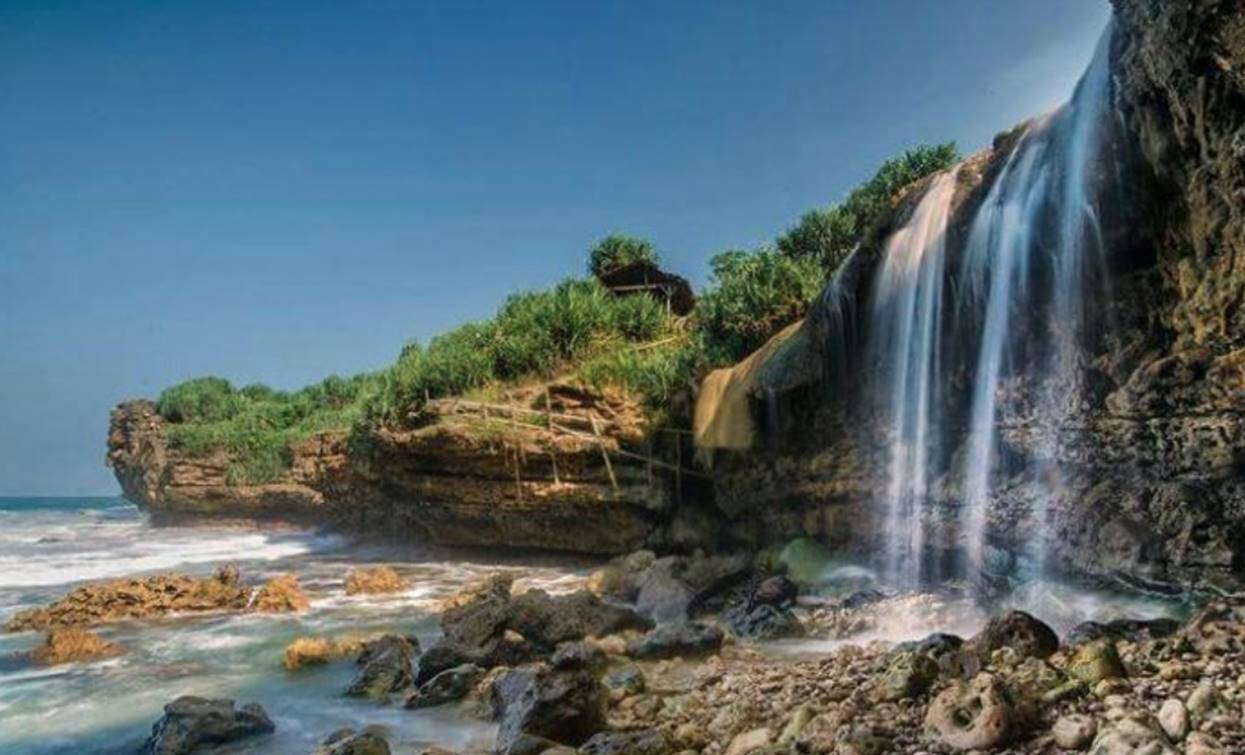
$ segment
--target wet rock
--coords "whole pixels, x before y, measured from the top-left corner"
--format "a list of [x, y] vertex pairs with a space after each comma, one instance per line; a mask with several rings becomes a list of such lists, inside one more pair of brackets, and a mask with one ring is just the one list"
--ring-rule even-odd
[[390, 695], [408, 688], [415, 683], [412, 664], [417, 648], [407, 639], [393, 635], [388, 635], [366, 643], [358, 659], [360, 669], [345, 694], [352, 697], [362, 697], [383, 701]]
[[161, 575], [139, 578], [122, 578], [83, 585], [46, 607], [21, 611], [11, 618], [6, 626], [8, 631], [42, 630], [54, 626], [88, 626], [121, 619], [139, 619], [170, 614], [245, 609], [250, 601], [251, 590], [240, 583], [236, 567], [226, 566], [212, 577], [195, 577], [184, 575]]
[[1155, 729], [1148, 722], [1132, 717], [1126, 717], [1103, 726], [1090, 748], [1090, 755], [1176, 755], [1177, 751], [1172, 747], [1162, 732]]
[[583, 642], [567, 642], [559, 645], [550, 659], [550, 663], [554, 668], [563, 670], [582, 669], [596, 672], [604, 669], [608, 661], [603, 651], [596, 647]]
[[310, 608], [310, 601], [302, 591], [299, 585], [297, 577], [292, 574], [285, 574], [270, 579], [257, 590], [250, 606], [252, 610], [264, 613], [299, 612], [305, 611]]
[[508, 575], [494, 575], [482, 584], [457, 597], [456, 604], [445, 607], [440, 620], [445, 644], [471, 650], [482, 648], [500, 637], [506, 628], [510, 609], [510, 600], [513, 578]]
[[844, 609], [851, 611], [860, 609], [886, 600], [889, 596], [884, 592], [880, 590], [869, 588], [858, 590], [853, 592], [839, 602], [839, 606]]
[[754, 640], [778, 639], [804, 636], [805, 630], [798, 618], [789, 609], [768, 604], [759, 604], [751, 607], [741, 603], [726, 612], [723, 617], [737, 636]]
[[368, 568], [363, 567], [351, 569], [347, 574], [345, 584], [345, 591], [347, 595], [389, 594], [407, 590], [408, 582], [389, 566], [378, 566]]
[[163, 717], [153, 726], [151, 735], [141, 748], [144, 755], [179, 755], [192, 752], [201, 747], [221, 745], [256, 736], [271, 733], [276, 729], [261, 705], [253, 703], [236, 707], [234, 701], [226, 699], [209, 699], [191, 696], [183, 696], [166, 705]]
[[640, 668], [634, 665], [627, 665], [605, 676], [602, 682], [610, 692], [612, 697], [624, 697], [644, 692], [646, 688], [646, 679]]
[[43, 643], [32, 651], [31, 656], [36, 663], [49, 666], [67, 663], [100, 660], [121, 654], [124, 650], [121, 645], [103, 639], [82, 627], [69, 626], [67, 627], [53, 627], [49, 629]]
[[989, 663], [992, 655], [997, 650], [1008, 648], [1020, 657], [1047, 658], [1058, 649], [1058, 637], [1050, 627], [1035, 617], [1023, 611], [1012, 611], [1000, 617], [990, 620], [977, 636], [971, 640], [971, 644], [984, 663]]
[[925, 727], [943, 743], [953, 749], [962, 751], [991, 748], [1005, 744], [1023, 732], [1026, 724], [1014, 701], [1012, 694], [998, 677], [983, 672], [969, 684], [958, 682], [938, 695], [930, 704], [924, 720]]
[[753, 590], [749, 601], [754, 605], [764, 605], [780, 607], [794, 603], [798, 595], [798, 587], [794, 582], [784, 575], [775, 575], [762, 580]]
[[1184, 739], [1190, 728], [1189, 714], [1184, 704], [1179, 699], [1167, 699], [1160, 708], [1157, 718], [1159, 724], [1164, 733], [1171, 739], [1177, 742]]
[[935, 660], [929, 656], [919, 652], [904, 652], [892, 657], [885, 672], [880, 689], [880, 695], [883, 700], [897, 701], [902, 699], [918, 697], [926, 692], [938, 678], [939, 668]]
[[1085, 643], [1078, 647], [1070, 660], [1067, 671], [1073, 677], [1087, 684], [1093, 685], [1105, 680], [1125, 677], [1127, 673], [1122, 660], [1119, 655], [1115, 641], [1108, 638], [1102, 638]]
[[330, 638], [298, 637], [286, 647], [283, 663], [284, 668], [289, 671], [296, 671], [309, 666], [322, 665], [341, 660], [357, 654], [361, 651], [363, 643], [359, 641], [337, 640]]
[[628, 643], [626, 647], [626, 654], [631, 657], [645, 659], [657, 659], [679, 657], [693, 657], [707, 655], [715, 652], [721, 647], [724, 637], [722, 631], [714, 626], [698, 622], [684, 622], [677, 624], [665, 624]]
[[1098, 639], [1106, 638], [1134, 642], [1167, 637], [1178, 631], [1180, 624], [1175, 619], [1160, 618], [1149, 620], [1139, 620], [1121, 619], [1103, 623], [1090, 621], [1079, 624], [1069, 633], [1065, 644], [1075, 646]]
[[896, 655], [907, 652], [914, 652], [928, 655], [936, 660], [961, 648], [965, 641], [955, 634], [933, 632], [922, 639], [899, 643], [892, 649], [891, 654]]
[[660, 730], [651, 728], [631, 731], [614, 731], [600, 732], [594, 735], [578, 749], [579, 755], [666, 755], [670, 750], [665, 736]]
[[340, 730], [327, 737], [320, 747], [316, 749], [313, 755], [391, 755], [390, 745], [382, 733], [369, 727], [361, 733], [349, 728]]
[[657, 623], [682, 621], [692, 615], [697, 607], [726, 589], [744, 580], [751, 572], [751, 559], [742, 554], [734, 556], [708, 556], [699, 554], [692, 556], [669, 556], [658, 559], [636, 578], [637, 587], [635, 600], [637, 611]]
[[485, 670], [472, 664], [466, 664], [445, 670], [422, 685], [407, 700], [404, 706], [410, 709], [433, 707], [462, 699], [470, 693], [485, 675]]
[[583, 639], [588, 636], [603, 636], [631, 629], [647, 629], [651, 624], [630, 609], [604, 603], [596, 596], [585, 590], [563, 595], [552, 595], [540, 590], [531, 590], [514, 598], [504, 626], [519, 633], [542, 652], [552, 652], [559, 643]]
[[592, 674], [585, 671], [539, 671], [516, 699], [506, 706], [498, 732], [497, 749], [504, 752], [520, 741], [523, 735], [545, 738], [556, 742], [578, 746], [605, 727], [606, 690]]
[[493, 679], [490, 689], [490, 699], [496, 719], [500, 719], [512, 703], [518, 700], [536, 680], [538, 675], [538, 668], [521, 668], [505, 669]]
[[1097, 734], [1097, 722], [1092, 716], [1081, 714], [1068, 714], [1057, 719], [1052, 729], [1052, 733], [1055, 743], [1061, 748], [1067, 750], [1082, 750], [1089, 746]]

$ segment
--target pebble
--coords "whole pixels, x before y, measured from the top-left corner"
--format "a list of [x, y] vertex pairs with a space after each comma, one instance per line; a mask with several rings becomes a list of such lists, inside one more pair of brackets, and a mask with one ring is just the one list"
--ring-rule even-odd
[[1183, 740], [1188, 733], [1190, 728], [1189, 715], [1185, 706], [1180, 700], [1172, 698], [1165, 701], [1158, 713], [1158, 721], [1164, 732], [1172, 739], [1176, 741]]

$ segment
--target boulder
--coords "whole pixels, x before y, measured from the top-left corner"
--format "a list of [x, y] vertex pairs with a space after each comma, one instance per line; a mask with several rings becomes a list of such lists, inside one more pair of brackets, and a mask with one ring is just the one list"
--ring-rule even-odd
[[391, 755], [391, 749], [387, 740], [380, 732], [370, 727], [359, 733], [350, 728], [339, 730], [331, 735], [314, 751], [313, 755]]
[[32, 651], [31, 656], [36, 663], [49, 666], [67, 663], [98, 660], [119, 655], [124, 649], [118, 644], [102, 639], [97, 635], [79, 626], [52, 626], [48, 631], [43, 643]]
[[608, 663], [605, 653], [598, 648], [583, 642], [566, 642], [559, 645], [550, 659], [550, 663], [554, 668], [563, 670], [584, 669], [595, 672], [603, 670]]
[[285, 574], [273, 578], [264, 583], [256, 592], [250, 608], [255, 611], [266, 613], [301, 612], [310, 608], [310, 602], [300, 588], [297, 577], [292, 574]]
[[384, 701], [390, 695], [408, 688], [414, 684], [412, 663], [418, 648], [407, 639], [393, 635], [387, 635], [378, 639], [365, 643], [357, 662], [360, 668], [345, 694], [351, 697], [362, 697]]
[[559, 643], [583, 639], [588, 636], [603, 636], [631, 629], [647, 629], [651, 624], [632, 610], [604, 603], [600, 598], [585, 590], [563, 595], [551, 595], [541, 590], [531, 590], [513, 598], [503, 626], [519, 633], [540, 652], [552, 652]]
[[489, 689], [489, 699], [494, 720], [501, 720], [510, 706], [518, 700], [537, 679], [538, 671], [533, 668], [504, 669], [492, 678], [492, 682]]
[[896, 701], [903, 699], [918, 697], [928, 691], [939, 676], [939, 668], [937, 662], [931, 657], [922, 653], [909, 651], [892, 656], [881, 682], [880, 695], [883, 700]]
[[418, 688], [418, 690], [407, 699], [405, 706], [411, 709], [431, 707], [460, 700], [467, 696], [483, 678], [485, 674], [485, 670], [472, 664], [464, 664], [441, 672]]
[[678, 657], [695, 657], [715, 653], [721, 647], [724, 637], [722, 631], [714, 626], [698, 622], [682, 622], [684, 623], [662, 625], [642, 636], [627, 643], [626, 654], [634, 658], [647, 659], [658, 659]]
[[726, 612], [723, 617], [738, 637], [756, 640], [778, 639], [804, 636], [805, 630], [798, 618], [787, 608], [769, 604], [757, 604], [751, 606], [741, 603]]
[[1132, 717], [1126, 717], [1103, 726], [1095, 738], [1089, 751], [1091, 755], [1176, 755], [1177, 751], [1171, 745], [1162, 732], [1157, 730], [1147, 721]]
[[1102, 638], [1084, 643], [1077, 648], [1069, 662], [1067, 669], [1069, 675], [1087, 684], [1093, 685], [1107, 679], [1123, 678], [1128, 674], [1119, 655], [1114, 639]]
[[681, 621], [691, 616], [699, 605], [748, 578], [752, 568], [751, 559], [744, 555], [726, 556], [706, 556], [699, 553], [693, 556], [669, 556], [657, 559], [636, 579], [635, 601], [637, 612], [658, 623]]
[[407, 581], [392, 568], [384, 565], [373, 567], [362, 567], [351, 569], [347, 574], [345, 582], [345, 591], [347, 595], [358, 595], [385, 594], [401, 592], [407, 589], [408, 585]]
[[272, 733], [276, 728], [261, 706], [253, 703], [237, 707], [232, 699], [209, 699], [191, 696], [183, 696], [166, 705], [163, 717], [153, 726], [151, 735], [144, 744], [141, 751], [145, 755], [179, 755], [192, 752], [201, 747], [222, 745], [251, 737]]
[[1190, 720], [1189, 713], [1184, 704], [1180, 700], [1172, 698], [1165, 701], [1160, 708], [1157, 719], [1161, 729], [1173, 741], [1182, 741], [1190, 731]]
[[798, 587], [794, 582], [784, 575], [776, 575], [767, 578], [758, 583], [750, 595], [750, 602], [755, 605], [785, 606], [794, 603], [798, 595]]
[[630, 731], [610, 731], [600, 732], [594, 735], [578, 749], [579, 755], [666, 755], [670, 750], [666, 737], [659, 729], [650, 728]]
[[981, 673], [969, 684], [957, 682], [936, 696], [928, 707], [924, 721], [925, 728], [941, 742], [954, 750], [963, 751], [988, 749], [1004, 745], [1023, 732], [1027, 724], [1011, 693], [1002, 680], [993, 674]]
[[584, 671], [543, 671], [537, 673], [516, 699], [506, 706], [497, 735], [497, 750], [506, 752], [526, 735], [543, 738], [560, 743], [579, 746], [605, 727], [606, 690], [591, 673]]
[[1035, 617], [1023, 611], [1011, 611], [1006, 614], [989, 621], [979, 634], [970, 641], [975, 651], [984, 664], [988, 664], [994, 651], [1005, 648], [1009, 649], [1022, 658], [1029, 657], [1044, 659], [1053, 654], [1058, 648], [1058, 638], [1053, 629]]
[[441, 616], [441, 626], [445, 645], [455, 645], [471, 650], [485, 647], [502, 635], [506, 628], [510, 610], [510, 596], [513, 578], [504, 574], [490, 577], [487, 581], [458, 597], [455, 604], [446, 607]]
[[1092, 716], [1081, 714], [1068, 714], [1057, 719], [1052, 729], [1052, 734], [1055, 742], [1061, 749], [1078, 751], [1087, 748], [1095, 737], [1097, 730], [1097, 722]]

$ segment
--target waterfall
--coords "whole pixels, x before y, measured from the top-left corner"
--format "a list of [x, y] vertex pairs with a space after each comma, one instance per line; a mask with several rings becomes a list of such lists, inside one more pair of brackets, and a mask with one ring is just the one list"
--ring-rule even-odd
[[[1028, 386], [1045, 385], [1027, 404], [1052, 445], [1024, 471], [1047, 484], [1029, 513], [1034, 529], [1032, 560], [1042, 568], [1048, 503], [1057, 492], [1059, 447], [1066, 432], [1069, 408], [1079, 404], [1084, 381], [1080, 344], [1087, 332], [1085, 302], [1102, 292], [1106, 252], [1100, 225], [1104, 144], [1113, 110], [1109, 69], [1112, 27], [1108, 27], [1069, 104], [1024, 126], [953, 249], [947, 241], [958, 168], [935, 177], [908, 222], [888, 238], [873, 283], [868, 335], [888, 449], [888, 477], [882, 509], [885, 525], [884, 570], [894, 583], [910, 586], [943, 577], [926, 567], [932, 500], [941, 478], [958, 474], [959, 515], [952, 527], [971, 574], [980, 574], [987, 565], [992, 491], [1006, 467], [1001, 450], [1001, 396], [1009, 378], [1021, 372], [1035, 379]], [[964, 385], [950, 386], [957, 375]]]
[[924, 516], [931, 483], [931, 452], [937, 445], [940, 318], [943, 310], [947, 224], [956, 183], [957, 170], [937, 175], [915, 210], [910, 221], [888, 239], [876, 281], [870, 321], [878, 363], [882, 366], [883, 386], [891, 448], [891, 464], [886, 495], [887, 571], [891, 579], [907, 583], [920, 581], [924, 543]]

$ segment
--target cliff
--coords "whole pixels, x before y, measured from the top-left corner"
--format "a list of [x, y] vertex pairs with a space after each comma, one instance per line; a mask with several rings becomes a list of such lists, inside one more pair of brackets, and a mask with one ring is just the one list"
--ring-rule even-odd
[[[1025, 554], [1042, 549], [1054, 571], [1166, 583], [1239, 585], [1245, 573], [1245, 311], [1245, 3], [1115, 0], [1116, 20], [1109, 50], [1115, 151], [1089, 172], [1123, 174], [1122, 199], [1101, 222], [1109, 254], [1106, 295], [1085, 301], [1087, 330], [1073, 355], [1084, 381], [1076, 386], [1044, 379], [1031, 367], [1043, 356], [1039, 313], [1025, 312], [1014, 338], [1016, 366], [996, 386], [997, 422], [1003, 445], [989, 495], [982, 569], [989, 580], [1005, 582], [1026, 572]], [[793, 384], [777, 376], [751, 391], [752, 412], [765, 437], [746, 452], [718, 452], [715, 461], [717, 504], [735, 541], [755, 545], [806, 534], [860, 554], [876, 553], [887, 537], [888, 433], [865, 390], [874, 366], [860, 349], [873, 338], [864, 304], [874, 293], [884, 240], [907, 221], [927, 186], [914, 186], [848, 264], [850, 269], [826, 291], [802, 327], [807, 331], [803, 361], [824, 365]], [[1013, 154], [1016, 132], [1000, 135], [992, 149], [970, 159], [958, 172], [946, 235], [948, 288], [963, 298], [969, 230], [987, 187]], [[924, 560], [963, 568], [965, 481], [953, 470], [936, 477], [922, 504]], [[966, 423], [974, 365], [953, 347], [946, 349], [946, 426], [951, 470], [968, 451]], [[1046, 512], [1050, 527], [1031, 526], [1036, 511]], [[1038, 268], [1031, 273], [1040, 285], [1055, 274]]]
[[[434, 402], [419, 428], [379, 430], [362, 441], [345, 431], [323, 432], [291, 447], [291, 468], [276, 480], [262, 484], [231, 484], [227, 472], [231, 459], [221, 451], [199, 459], [180, 452], [169, 443], [165, 422], [150, 400], [121, 403], [112, 413], [107, 459], [127, 497], [159, 518], [195, 516], [295, 519], [363, 529], [371, 534], [412, 538], [448, 545], [499, 546], [608, 554], [633, 550], [647, 541], [658, 523], [669, 517], [676, 492], [669, 465], [644, 460], [649, 448], [638, 439], [634, 419], [598, 397], [560, 392], [553, 407], [554, 424], [546, 413], [513, 406], [510, 414], [466, 402]], [[596, 416], [600, 437], [592, 433], [590, 415]]]

